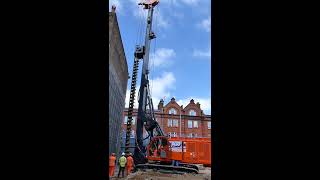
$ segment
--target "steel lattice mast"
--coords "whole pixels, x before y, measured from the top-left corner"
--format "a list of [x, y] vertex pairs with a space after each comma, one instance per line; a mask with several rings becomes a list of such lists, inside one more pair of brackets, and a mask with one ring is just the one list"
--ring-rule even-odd
[[[128, 115], [127, 127], [126, 140], [126, 153], [130, 152], [129, 151], [132, 117], [133, 112], [134, 102], [138, 69], [138, 64], [140, 59], [143, 59], [143, 63], [141, 80], [139, 92], [139, 103], [137, 120], [136, 131], [136, 143], [134, 153], [134, 158], [135, 164], [141, 164], [146, 162], [145, 153], [145, 148], [143, 145], [143, 128], [145, 127], [148, 133], [150, 138], [154, 135], [153, 129], [157, 128], [156, 135], [163, 135], [163, 133], [155, 119], [152, 100], [151, 98], [149, 86], [149, 81], [148, 77], [149, 73], [149, 57], [151, 40], [155, 38], [155, 34], [152, 31], [152, 24], [154, 8], [159, 2], [159, 0], [154, 0], [149, 2], [139, 3], [139, 5], [144, 5], [144, 9], [148, 9], [147, 23], [145, 39], [145, 43], [144, 46], [137, 46], [134, 54], [135, 58], [134, 61], [132, 78], [129, 104]], [[149, 107], [149, 109], [146, 108]]]

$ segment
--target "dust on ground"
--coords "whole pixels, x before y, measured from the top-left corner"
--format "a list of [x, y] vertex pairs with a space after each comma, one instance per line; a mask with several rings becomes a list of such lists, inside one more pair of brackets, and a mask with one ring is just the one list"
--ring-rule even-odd
[[109, 179], [116, 180], [211, 180], [211, 168], [205, 168], [200, 170], [199, 169], [199, 174], [192, 174], [188, 173], [182, 174], [173, 174], [163, 173], [156, 171], [151, 170], [143, 171], [138, 171], [134, 173], [132, 173], [128, 176], [124, 178], [121, 178], [113, 177]]

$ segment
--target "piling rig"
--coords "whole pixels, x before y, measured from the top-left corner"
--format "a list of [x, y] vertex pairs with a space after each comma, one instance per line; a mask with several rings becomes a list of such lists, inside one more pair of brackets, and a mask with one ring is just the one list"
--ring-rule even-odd
[[[129, 102], [125, 149], [125, 153], [129, 154], [129, 148], [134, 148], [134, 152], [133, 157], [135, 165], [135, 170], [142, 169], [154, 169], [162, 171], [169, 171], [179, 173], [198, 173], [199, 171], [198, 167], [192, 164], [182, 163], [178, 165], [173, 163], [173, 159], [171, 158], [170, 145], [168, 138], [164, 133], [156, 120], [149, 85], [149, 56], [151, 40], [156, 38], [155, 34], [152, 30], [152, 26], [154, 9], [159, 3], [159, 0], [152, 0], [137, 4], [143, 6], [143, 9], [148, 11], [146, 32], [144, 45], [137, 45], [135, 49], [133, 69], [131, 80], [131, 86]], [[138, 113], [136, 123], [136, 141], [134, 147], [130, 147], [130, 137], [132, 130], [133, 111], [136, 89], [138, 70], [140, 61], [143, 61], [141, 79], [138, 100]], [[143, 143], [145, 139], [149, 139], [149, 144], [145, 147]], [[144, 128], [148, 134], [146, 138], [143, 137]]]

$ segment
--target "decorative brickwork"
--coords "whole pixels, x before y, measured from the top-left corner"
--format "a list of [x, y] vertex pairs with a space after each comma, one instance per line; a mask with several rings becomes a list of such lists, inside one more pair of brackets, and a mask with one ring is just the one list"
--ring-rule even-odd
[[[173, 97], [171, 101], [164, 106], [162, 99], [159, 103], [157, 111], [155, 109], [155, 115], [158, 122], [160, 126], [166, 135], [168, 135], [180, 137], [180, 132], [182, 137], [211, 137], [211, 129], [213, 125], [211, 122], [211, 115], [205, 115], [201, 109], [200, 103], [195, 103], [193, 99], [190, 102], [185, 108], [177, 103]], [[126, 125], [124, 122], [127, 115], [128, 109], [126, 108], [123, 113], [123, 117], [122, 128], [124, 130], [126, 129]], [[133, 115], [133, 116], [137, 117], [137, 109], [135, 109]], [[132, 129], [136, 130], [135, 129], [136, 124], [132, 124]]]

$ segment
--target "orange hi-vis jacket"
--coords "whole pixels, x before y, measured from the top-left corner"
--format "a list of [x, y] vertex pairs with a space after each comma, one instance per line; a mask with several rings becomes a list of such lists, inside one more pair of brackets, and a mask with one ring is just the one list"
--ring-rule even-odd
[[132, 167], [134, 163], [133, 159], [130, 155], [128, 158], [127, 156], [127, 165], [128, 167]]
[[109, 159], [109, 166], [115, 166], [115, 162], [116, 158], [115, 156], [110, 156]]

